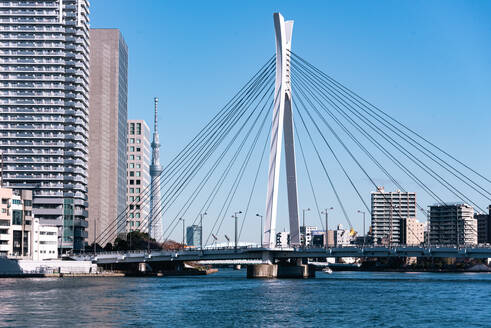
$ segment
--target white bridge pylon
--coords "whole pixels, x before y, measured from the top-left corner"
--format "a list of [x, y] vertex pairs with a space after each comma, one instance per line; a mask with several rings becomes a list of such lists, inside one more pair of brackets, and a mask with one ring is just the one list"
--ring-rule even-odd
[[286, 172], [289, 216], [290, 234], [290, 242], [292, 246], [300, 244], [299, 231], [298, 208], [298, 200], [296, 170], [294, 138], [291, 93], [290, 70], [290, 54], [293, 25], [294, 21], [285, 21], [283, 17], [280, 13], [273, 13], [276, 38], [276, 78], [271, 136], [270, 156], [268, 170], [268, 183], [266, 201], [266, 220], [263, 232], [263, 247], [274, 248], [276, 243], [276, 229], [278, 194], [282, 146], [282, 140], [284, 137], [285, 148]]

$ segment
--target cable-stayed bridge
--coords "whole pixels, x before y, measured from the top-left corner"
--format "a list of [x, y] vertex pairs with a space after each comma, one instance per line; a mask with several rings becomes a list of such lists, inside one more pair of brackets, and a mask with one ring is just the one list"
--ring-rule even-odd
[[[345, 202], [347, 191], [371, 215], [371, 207], [363, 196], [368, 188], [377, 190], [377, 180], [381, 175], [394, 187], [404, 192], [416, 188], [435, 204], [446, 205], [449, 198], [471, 205], [477, 212], [485, 213], [486, 204], [491, 204], [490, 179], [357, 94], [292, 51], [293, 21], [285, 21], [280, 14], [274, 14], [276, 52], [228, 102], [164, 168], [153, 183], [103, 231], [95, 239], [100, 246], [113, 242], [133, 208], [150, 206], [149, 215], [141, 220], [140, 231], [148, 231], [155, 217], [164, 217], [164, 226], [156, 240], [165, 243], [185, 222], [199, 227], [201, 244], [196, 249], [176, 251], [151, 250], [93, 255], [98, 263], [258, 259], [269, 265], [279, 262], [300, 266], [303, 258], [328, 257], [374, 257], [397, 256], [456, 257], [491, 258], [491, 248], [468, 245], [457, 236], [455, 245], [424, 245], [424, 241], [412, 231], [420, 246], [388, 245], [333, 248], [307, 248], [301, 238], [299, 219], [299, 200], [308, 194], [323, 230], [329, 230], [321, 216], [331, 210], [321, 208], [326, 192], [330, 202], [334, 202], [352, 231], [351, 212]], [[264, 215], [264, 224], [261, 228], [261, 246], [205, 249], [221, 236], [230, 239], [224, 228], [233, 218], [235, 246], [241, 238], [244, 227], [259, 227], [259, 207]], [[289, 228], [291, 249], [276, 249], [276, 232], [280, 210], [279, 193], [286, 192], [287, 206], [286, 215]], [[401, 220], [406, 218], [402, 210], [386, 199], [392, 215]], [[417, 206], [422, 216], [429, 217], [427, 208], [418, 201]], [[398, 228], [391, 226], [386, 229], [390, 241]], [[460, 227], [455, 223], [455, 229], [478, 229], [473, 225]], [[152, 192], [161, 196], [150, 202]], [[281, 178], [281, 170], [286, 171], [286, 179]]]

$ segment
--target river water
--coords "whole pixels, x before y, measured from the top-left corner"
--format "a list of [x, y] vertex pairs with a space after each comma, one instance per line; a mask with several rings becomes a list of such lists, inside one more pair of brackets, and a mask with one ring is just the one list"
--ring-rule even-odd
[[0, 326], [45, 327], [218, 327], [444, 327], [491, 327], [491, 274], [401, 273], [336, 272], [330, 275], [318, 271], [316, 279], [300, 280], [281, 279], [267, 280], [246, 279], [245, 270], [237, 271], [223, 269], [218, 273], [207, 276], [168, 278], [82, 278], [0, 279]]

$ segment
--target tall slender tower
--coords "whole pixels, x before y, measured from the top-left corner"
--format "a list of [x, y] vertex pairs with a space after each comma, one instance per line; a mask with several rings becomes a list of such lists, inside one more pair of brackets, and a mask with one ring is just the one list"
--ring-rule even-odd
[[158, 129], [158, 111], [157, 107], [158, 103], [158, 98], [154, 97], [154, 125], [153, 140], [151, 145], [152, 151], [152, 161], [150, 166], [151, 186], [150, 209], [150, 215], [149, 219], [148, 230], [150, 237], [159, 242], [163, 242], [163, 224], [161, 207], [159, 203], [160, 201], [160, 175], [163, 170], [160, 164], [160, 156], [159, 149], [160, 147]]

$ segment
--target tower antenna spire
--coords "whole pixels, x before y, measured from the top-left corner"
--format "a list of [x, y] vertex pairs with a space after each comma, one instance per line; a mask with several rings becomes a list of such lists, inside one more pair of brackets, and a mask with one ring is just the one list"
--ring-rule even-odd
[[153, 138], [151, 146], [152, 150], [152, 161], [150, 167], [151, 184], [150, 203], [150, 217], [148, 227], [148, 232], [149, 236], [159, 242], [163, 240], [163, 220], [161, 212], [157, 210], [159, 207], [158, 203], [160, 200], [161, 189], [159, 176], [160, 176], [163, 170], [162, 166], [160, 164], [160, 148], [158, 128], [158, 98], [154, 97], [154, 125]]

